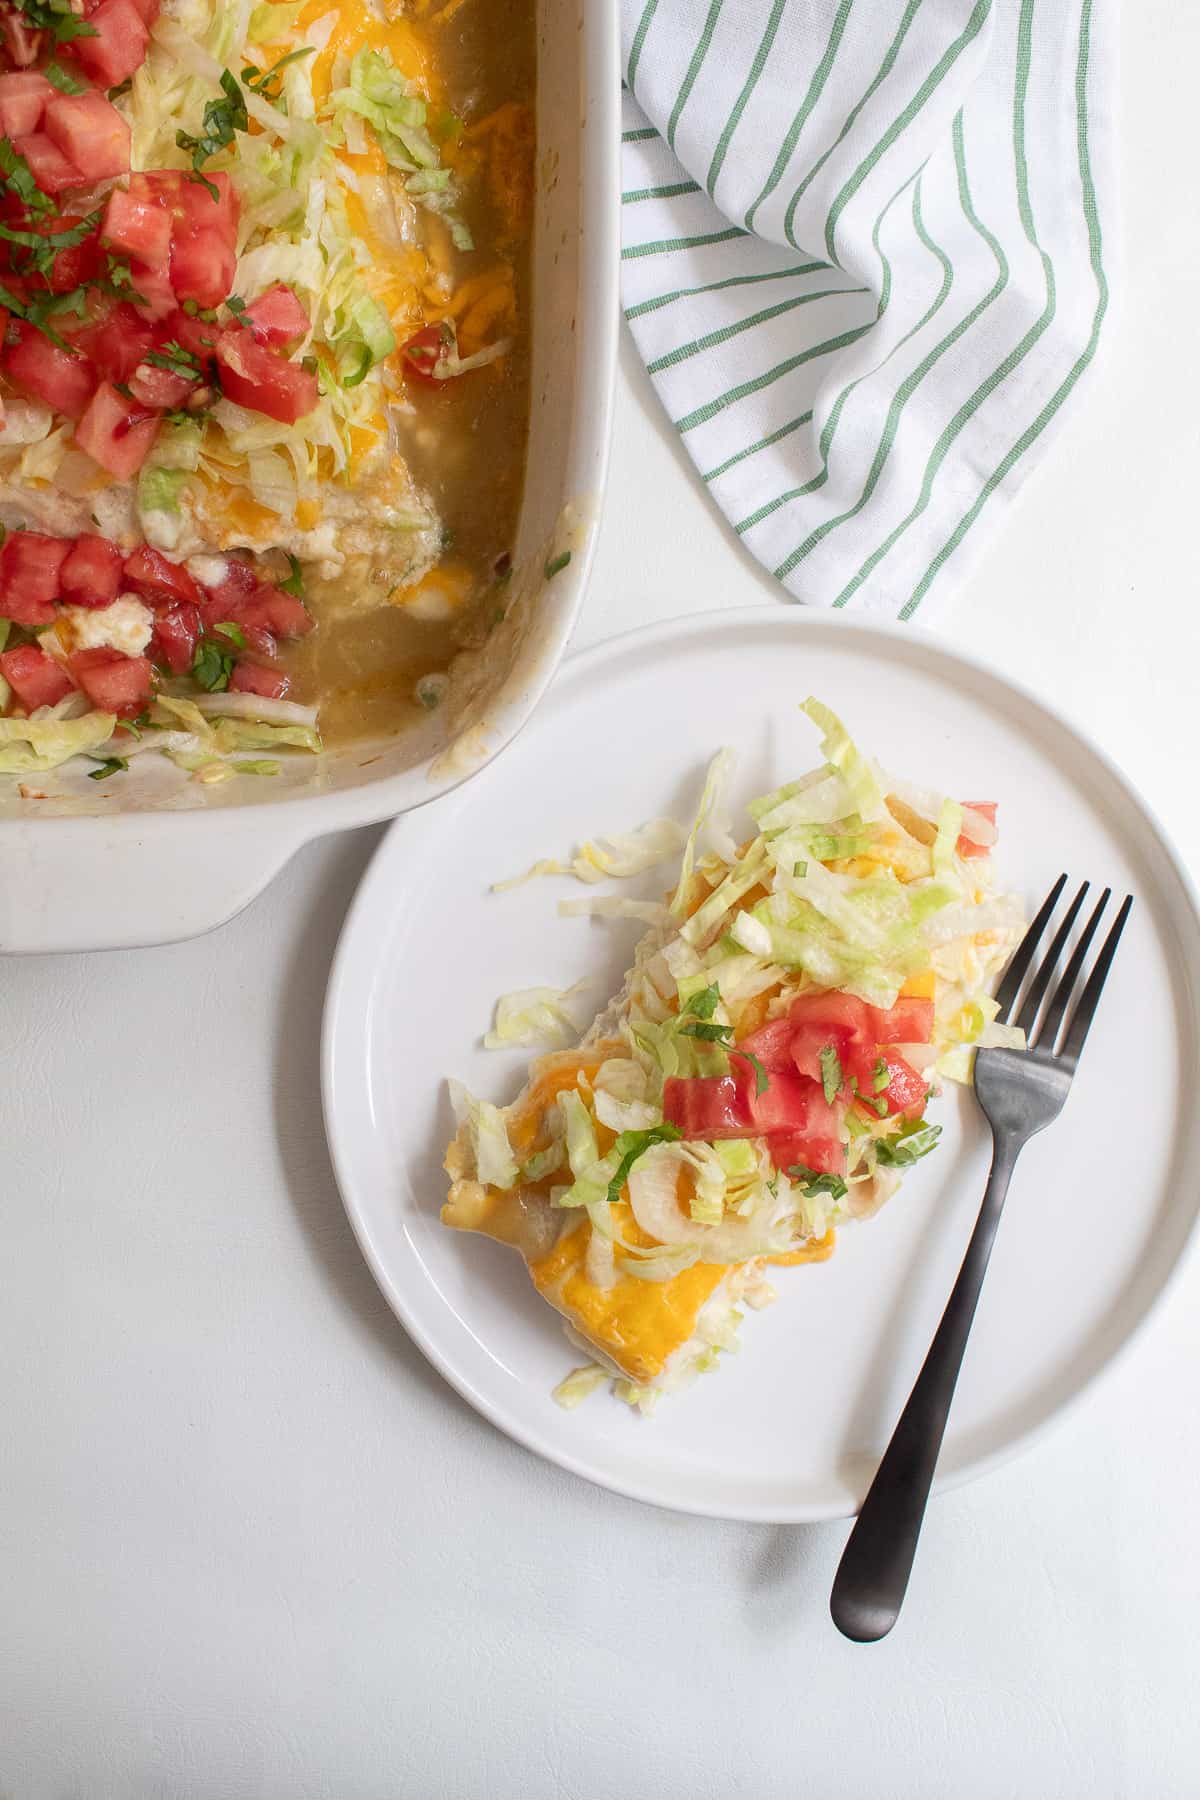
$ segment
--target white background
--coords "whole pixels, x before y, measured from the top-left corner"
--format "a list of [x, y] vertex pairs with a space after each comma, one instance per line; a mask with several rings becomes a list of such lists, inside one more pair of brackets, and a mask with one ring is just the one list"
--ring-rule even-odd
[[[446, 1800], [692, 1800], [810, 1795], [822, 1800], [1195, 1795], [1200, 1774], [1194, 1619], [1200, 1588], [1197, 1260], [1113, 1375], [1025, 1459], [933, 1507], [904, 1618], [888, 1642], [856, 1649], [834, 1633], [825, 1605], [845, 1529], [726, 1526], [653, 1512], [546, 1468], [477, 1419], [425, 1365], [377, 1294], [342, 1216], [322, 1137], [317, 1047], [324, 983], [342, 915], [378, 835], [370, 830], [310, 848], [243, 917], [209, 939], [152, 952], [0, 962], [4, 1063], [0, 1174], [0, 1791], [1, 1800], [241, 1799]], [[1130, 10], [1125, 36], [1127, 260], [1122, 320], [1050, 458], [944, 624], [945, 636], [1032, 683], [1104, 742], [1151, 798], [1194, 870], [1200, 871], [1195, 692], [1200, 664], [1195, 538], [1200, 335], [1191, 79], [1200, 50], [1200, 18], [1165, 5]], [[607, 521], [579, 644], [651, 619], [773, 596], [699, 492], [626, 343]], [[1113, 1181], [1137, 1182], [1137, 1029], [1130, 1020], [1129, 1118], [1114, 1131]], [[1087, 1195], [1063, 1193], [1049, 1203], [1077, 1208], [1086, 1232]]]

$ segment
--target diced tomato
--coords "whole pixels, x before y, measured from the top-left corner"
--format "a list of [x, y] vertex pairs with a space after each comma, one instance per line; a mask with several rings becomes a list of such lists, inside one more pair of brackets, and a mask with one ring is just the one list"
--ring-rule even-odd
[[138, 258], [130, 258], [130, 273], [134, 291], [138, 298], [133, 303], [141, 317], [152, 322], [162, 320], [174, 311], [177, 301], [165, 263], [157, 265]]
[[259, 658], [275, 659], [279, 654], [279, 646], [274, 636], [266, 628], [243, 621], [240, 627], [246, 642], [246, 649]]
[[246, 624], [263, 628], [278, 638], [296, 638], [306, 636], [314, 627], [314, 621], [300, 599], [270, 584], [262, 584], [247, 605], [243, 607]]
[[27, 531], [15, 531], [8, 536], [0, 550], [0, 615], [22, 625], [39, 626], [52, 622], [54, 615], [53, 604], [60, 591], [60, 572], [71, 547], [71, 540]]
[[199, 610], [190, 603], [176, 601], [155, 612], [155, 625], [148, 652], [151, 660], [166, 667], [175, 675], [187, 673], [192, 667], [196, 646], [202, 629]]
[[125, 382], [153, 345], [155, 335], [130, 304], [122, 301], [105, 319], [75, 336], [75, 343], [87, 355], [101, 378], [110, 382]]
[[776, 1168], [786, 1173], [794, 1169], [804, 1169], [819, 1173], [844, 1175], [846, 1168], [846, 1147], [837, 1138], [812, 1136], [801, 1133], [776, 1134], [768, 1140], [768, 1147]]
[[934, 1004], [931, 999], [917, 998], [901, 998], [889, 1009], [869, 1008], [872, 1030], [876, 1044], [911, 1043], [928, 1043], [932, 1040], [934, 1017]]
[[163, 410], [180, 408], [196, 391], [198, 382], [169, 369], [163, 369], [152, 363], [144, 362], [139, 364], [129, 378], [128, 384], [134, 397], [145, 405]]
[[84, 357], [50, 342], [49, 338], [19, 319], [16, 323], [16, 340], [6, 346], [0, 358], [5, 373], [22, 391], [71, 419], [81, 418], [95, 388], [95, 374]]
[[141, 467], [158, 433], [160, 417], [135, 403], [127, 400], [106, 380], [97, 389], [75, 432], [75, 442], [118, 481], [128, 481]]
[[[240, 208], [237, 194], [227, 172], [206, 172], [203, 180], [181, 177], [171, 196], [176, 219], [185, 230], [199, 232], [217, 231], [231, 241], [235, 238]], [[206, 183], [211, 183], [218, 191], [215, 199]]]
[[173, 341], [192, 354], [202, 365], [212, 365], [218, 329], [210, 323], [187, 314], [180, 310], [176, 310], [161, 322], [158, 328], [158, 339], [163, 344]]
[[170, 282], [177, 301], [190, 300], [204, 308], [220, 306], [232, 290], [237, 261], [236, 248], [233, 236], [219, 229], [185, 230], [177, 226], [172, 236], [170, 254]]
[[269, 645], [276, 638], [294, 638], [303, 636], [313, 629], [314, 622], [301, 601], [270, 584], [255, 584], [252, 590], [246, 590], [237, 579], [211, 590], [212, 597], [203, 608], [206, 630], [222, 622], [236, 623], [249, 636], [255, 633], [254, 649], [274, 654]]
[[77, 651], [70, 659], [71, 674], [96, 708], [127, 717], [136, 715], [150, 699], [152, 684], [152, 666], [145, 657], [129, 657], [107, 647]]
[[[224, 624], [235, 623], [246, 639], [246, 648], [259, 658], [275, 658], [278, 654], [278, 645], [275, 637], [266, 624], [254, 621], [246, 615], [253, 606], [253, 600], [232, 582], [208, 591], [215, 597], [207, 600], [201, 608], [203, 629], [210, 634]], [[266, 616], [261, 609], [256, 616], [259, 621]], [[234, 566], [241, 568], [247, 567], [238, 561]]]
[[[960, 834], [956, 846], [957, 854], [965, 860], [976, 859], [990, 854], [990, 847], [978, 844], [964, 834]], [[998, 806], [996, 802], [967, 801], [962, 804], [970, 810], [979, 813], [994, 825]]]
[[0, 18], [0, 37], [5, 51], [16, 69], [25, 71], [36, 61], [41, 51], [44, 33], [31, 28], [27, 20], [20, 13], [6, 8]]
[[100, 608], [111, 604], [121, 590], [124, 557], [119, 548], [103, 536], [87, 533], [76, 538], [63, 563], [59, 578], [62, 597], [71, 604], [94, 608]]
[[453, 325], [447, 321], [425, 326], [403, 345], [402, 354], [409, 374], [423, 384], [441, 388], [445, 383], [433, 373], [445, 356], [456, 348], [456, 335]]
[[0, 74], [0, 135], [13, 139], [29, 135], [40, 128], [48, 101], [55, 95], [56, 91], [44, 75], [30, 68]]
[[276, 284], [244, 309], [240, 321], [251, 330], [257, 341], [272, 347], [284, 347], [307, 335], [310, 322], [306, 311], [292, 289], [282, 284]]
[[791, 1007], [789, 1016], [796, 1030], [793, 1054], [798, 1068], [813, 1079], [821, 1079], [820, 1050], [828, 1044], [836, 1049], [847, 1081], [851, 1075], [861, 1076], [872, 1064], [871, 1051], [876, 1041], [871, 1010], [860, 1000], [844, 993], [832, 992], [802, 995]]
[[[132, 0], [133, 5], [148, 28], [152, 26], [159, 13], [160, 7], [159, 0]], [[100, 0], [84, 0], [85, 15], [89, 16], [95, 10]]]
[[[241, 557], [228, 556], [222, 559], [224, 571], [222, 581], [206, 590], [212, 603], [218, 605], [235, 606], [257, 591], [259, 580], [252, 566]], [[223, 614], [218, 612], [213, 616], [218, 620], [232, 616], [227, 612]]]
[[888, 1085], [878, 1097], [886, 1103], [889, 1114], [903, 1113], [910, 1117], [920, 1117], [924, 1110], [928, 1088], [926, 1079], [892, 1048], [880, 1045], [879, 1056], [886, 1064], [889, 1077]]
[[165, 265], [169, 254], [172, 223], [171, 216], [161, 197], [146, 189], [135, 175], [128, 190], [114, 188], [109, 195], [101, 231], [104, 241], [116, 250], [152, 265]]
[[795, 1066], [792, 1055], [792, 1045], [795, 1029], [790, 1019], [785, 1017], [770, 1022], [740, 1042], [737, 1048], [756, 1057], [767, 1071], [792, 1072]]
[[663, 1111], [665, 1120], [679, 1129], [684, 1138], [690, 1140], [716, 1140], [745, 1137], [754, 1133], [745, 1082], [732, 1075], [720, 1077], [669, 1078], [664, 1082]]
[[43, 401], [55, 411], [78, 420], [85, 411], [96, 385], [94, 372], [86, 358], [51, 343], [45, 335], [22, 321], [16, 321], [16, 341], [6, 346], [0, 358], [5, 374], [24, 392]]
[[286, 423], [295, 423], [314, 409], [318, 399], [317, 376], [253, 340], [251, 334], [236, 326], [221, 332], [217, 341], [216, 355], [222, 388], [226, 396], [238, 404]]
[[125, 174], [130, 167], [130, 128], [115, 106], [101, 93], [91, 90], [75, 95], [58, 93], [47, 103], [43, 129], [69, 161], [84, 174], [90, 183]]
[[96, 36], [78, 36], [70, 42], [66, 52], [73, 56], [92, 80], [101, 87], [107, 88], [118, 85], [134, 74], [144, 61], [149, 42], [149, 31], [135, 0], [101, 0], [101, 4], [90, 15], [88, 21]]
[[13, 147], [24, 157], [39, 188], [49, 196], [56, 197], [69, 189], [82, 187], [88, 184], [88, 178], [62, 151], [56, 142], [44, 131], [39, 130], [16, 139]]
[[836, 1055], [842, 1078], [840, 1086], [846, 1090], [852, 1076], [861, 1076], [869, 1062], [865, 1051], [853, 1033], [841, 1026], [823, 1025], [818, 1021], [793, 1027], [792, 1053], [794, 1066], [801, 1075], [816, 1082], [823, 1083], [825, 1072], [822, 1062], [822, 1053], [832, 1049]]
[[[46, 277], [33, 276], [29, 278], [34, 286], [44, 285], [53, 293], [66, 294], [95, 280], [100, 272], [100, 248], [98, 235], [92, 234], [76, 244], [70, 244], [57, 252]], [[50, 225], [34, 225], [30, 227], [51, 240], [62, 231], [64, 226], [70, 227], [79, 222], [73, 217], [65, 216]]]
[[64, 670], [36, 644], [24, 644], [0, 655], [0, 673], [14, 691], [28, 714], [40, 707], [54, 705], [73, 690], [74, 684]]
[[290, 678], [281, 672], [264, 668], [256, 664], [242, 661], [236, 665], [229, 683], [230, 691], [249, 693], [268, 699], [284, 699], [291, 688]]
[[161, 204], [175, 219], [180, 194], [188, 178], [181, 170], [139, 170], [131, 174], [127, 190], [139, 200]]
[[176, 601], [185, 601], [198, 607], [204, 597], [202, 590], [186, 568], [150, 546], [142, 545], [125, 560], [124, 579], [126, 586], [136, 592], [152, 607], [164, 606]]
[[797, 1074], [776, 1073], [771, 1075], [763, 1094], [756, 1093], [753, 1077], [747, 1079], [748, 1099], [754, 1132], [769, 1137], [778, 1133], [798, 1132], [817, 1137], [837, 1137], [844, 1108], [827, 1104], [819, 1083]]

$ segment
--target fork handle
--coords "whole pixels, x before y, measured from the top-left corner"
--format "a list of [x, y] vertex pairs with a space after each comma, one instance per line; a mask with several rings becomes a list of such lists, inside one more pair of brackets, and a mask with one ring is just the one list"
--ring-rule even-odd
[[840, 1632], [855, 1642], [873, 1642], [885, 1636], [897, 1620], [909, 1580], [933, 1477], [968, 1337], [1020, 1144], [1001, 1138], [996, 1143], [985, 1196], [961, 1269], [924, 1363], [869, 1490], [841, 1558], [831, 1594], [831, 1615]]

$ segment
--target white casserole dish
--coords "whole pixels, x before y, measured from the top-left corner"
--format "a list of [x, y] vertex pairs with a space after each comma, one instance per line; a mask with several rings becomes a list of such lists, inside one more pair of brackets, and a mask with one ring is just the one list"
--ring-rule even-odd
[[[485, 765], [521, 728], [555, 672], [578, 616], [592, 557], [607, 459], [618, 322], [618, 120], [620, 85], [616, 9], [590, 0], [538, 0], [538, 184], [535, 204], [532, 404], [527, 475], [507, 616], [480, 651], [459, 658], [447, 700], [418, 732], [297, 761], [269, 786], [248, 779], [212, 787], [183, 782], [157, 757], [138, 758], [119, 782], [91, 783], [84, 774], [29, 779], [27, 785], [54, 797], [23, 798], [14, 779], [0, 777], [0, 952], [22, 953], [126, 947], [173, 941], [216, 927], [255, 897], [300, 846], [318, 836], [397, 815], [434, 799]], [[549, 582], [543, 573], [547, 560], [569, 548], [572, 561]]]

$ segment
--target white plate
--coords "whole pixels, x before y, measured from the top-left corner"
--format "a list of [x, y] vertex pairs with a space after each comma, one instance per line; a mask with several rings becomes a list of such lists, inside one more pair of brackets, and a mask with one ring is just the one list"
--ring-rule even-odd
[[[513, 1252], [440, 1226], [443, 1149], [452, 1131], [444, 1077], [505, 1103], [523, 1082], [525, 1053], [484, 1053], [479, 1042], [500, 991], [595, 976], [597, 1008], [618, 983], [639, 927], [556, 917], [559, 898], [591, 891], [560, 877], [494, 897], [487, 886], [581, 839], [662, 813], [688, 816], [708, 757], [723, 742], [740, 750], [739, 801], [814, 765], [817, 737], [796, 706], [810, 692], [824, 699], [892, 770], [965, 797], [1000, 801], [1000, 872], [1032, 909], [1062, 868], [1138, 898], [1063, 1118], [1023, 1153], [984, 1291], [939, 1468], [942, 1487], [980, 1473], [1026, 1441], [1107, 1365], [1158, 1297], [1190, 1234], [1200, 1197], [1200, 1125], [1195, 1108], [1200, 921], [1188, 882], [1158, 824], [1112, 764], [1040, 701], [920, 634], [773, 606], [677, 621], [607, 643], [567, 665], [538, 717], [490, 769], [434, 806], [398, 821], [379, 850], [349, 916], [331, 978], [325, 1021], [324, 1088], [328, 1135], [351, 1223], [385, 1296], [427, 1356], [476, 1408], [529, 1448], [601, 1485], [672, 1509], [786, 1523], [854, 1512], [934, 1331], [968, 1237], [986, 1176], [989, 1136], [970, 1096], [954, 1091], [936, 1106], [945, 1138], [876, 1219], [844, 1230], [831, 1263], [778, 1272], [779, 1303], [744, 1322], [741, 1353], [643, 1420], [602, 1391], [568, 1414], [549, 1391], [578, 1359]], [[622, 891], [662, 892], [662, 871]]]

